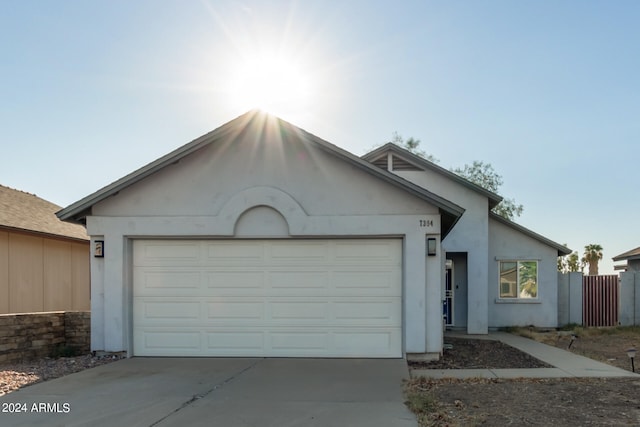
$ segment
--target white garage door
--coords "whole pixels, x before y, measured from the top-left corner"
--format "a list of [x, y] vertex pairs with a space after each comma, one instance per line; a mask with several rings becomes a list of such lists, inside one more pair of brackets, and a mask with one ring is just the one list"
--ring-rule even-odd
[[134, 354], [138, 356], [377, 357], [401, 357], [401, 239], [359, 239], [355, 240], [140, 240], [134, 241], [133, 267], [133, 322]]

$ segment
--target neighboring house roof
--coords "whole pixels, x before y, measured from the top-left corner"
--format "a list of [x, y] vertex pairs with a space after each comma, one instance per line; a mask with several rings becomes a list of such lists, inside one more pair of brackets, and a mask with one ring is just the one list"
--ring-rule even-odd
[[614, 262], [615, 261], [619, 261], [628, 260], [640, 259], [640, 247], [639, 247], [623, 253], [612, 258]]
[[572, 251], [567, 247], [551, 240], [524, 227], [497, 214], [490, 212], [489, 214], [490, 218], [495, 220], [538, 241], [551, 247], [556, 249], [558, 252], [558, 256], [569, 255]]
[[58, 219], [55, 214], [61, 207], [40, 198], [33, 194], [14, 189], [0, 185], [0, 228], [5, 228], [23, 231], [33, 232], [75, 239], [88, 240], [85, 228], [81, 225], [69, 224]]
[[241, 133], [249, 131], [263, 131], [266, 120], [277, 126], [281, 132], [294, 134], [304, 140], [366, 172], [418, 197], [439, 208], [442, 219], [442, 234], [443, 238], [453, 227], [464, 212], [463, 208], [437, 195], [390, 172], [383, 170], [352, 154], [283, 120], [258, 110], [251, 110], [243, 115], [192, 141], [86, 197], [57, 212], [57, 216], [64, 221], [82, 223], [87, 216], [91, 215], [91, 209], [93, 205], [117, 193], [123, 189], [157, 172], [165, 167], [174, 163], [205, 146], [227, 138], [235, 138]]
[[468, 180], [463, 177], [440, 166], [401, 147], [393, 143], [388, 143], [362, 156], [362, 159], [366, 160], [372, 163], [386, 154], [390, 151], [400, 157], [404, 160], [423, 170], [429, 169], [438, 173], [488, 198], [490, 210], [504, 199], [499, 195], [488, 190]]

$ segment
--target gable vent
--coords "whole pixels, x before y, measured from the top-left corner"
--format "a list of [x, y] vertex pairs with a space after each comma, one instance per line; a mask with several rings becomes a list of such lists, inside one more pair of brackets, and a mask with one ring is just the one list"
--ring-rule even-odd
[[384, 170], [387, 170], [387, 160], [388, 156], [386, 155], [377, 159], [372, 162], [373, 165], [380, 168]]
[[421, 170], [421, 169], [410, 163], [402, 159], [395, 156], [393, 156], [392, 159], [392, 170], [403, 171], [417, 171]]

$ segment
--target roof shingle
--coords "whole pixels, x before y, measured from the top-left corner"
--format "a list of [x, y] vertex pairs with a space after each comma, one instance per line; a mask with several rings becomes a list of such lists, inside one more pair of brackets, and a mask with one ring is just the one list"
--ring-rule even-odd
[[4, 227], [77, 239], [88, 240], [87, 232], [83, 226], [64, 222], [58, 219], [55, 213], [61, 209], [61, 207], [38, 197], [36, 195], [0, 185], [0, 227]]

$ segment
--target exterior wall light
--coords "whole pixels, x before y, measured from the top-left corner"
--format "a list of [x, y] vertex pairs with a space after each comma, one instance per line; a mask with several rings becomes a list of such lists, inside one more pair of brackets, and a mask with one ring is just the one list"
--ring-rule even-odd
[[94, 257], [100, 258], [104, 257], [104, 241], [102, 240], [95, 240], [94, 243]]
[[636, 353], [636, 349], [635, 348], [631, 348], [627, 350], [627, 354], [631, 361], [632, 371], [633, 372], [635, 372], [634, 359]]
[[437, 238], [428, 238], [427, 241], [427, 255], [430, 256], [435, 256], [437, 253], [436, 248], [437, 250], [436, 239]]

